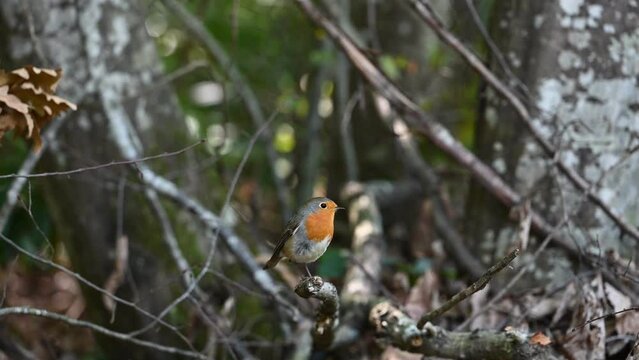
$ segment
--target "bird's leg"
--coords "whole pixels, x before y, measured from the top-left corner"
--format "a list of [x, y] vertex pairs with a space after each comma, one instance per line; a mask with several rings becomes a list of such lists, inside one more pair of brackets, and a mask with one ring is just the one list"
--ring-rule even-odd
[[307, 264], [304, 265], [307, 273], [309, 277], [313, 277], [309, 269]]

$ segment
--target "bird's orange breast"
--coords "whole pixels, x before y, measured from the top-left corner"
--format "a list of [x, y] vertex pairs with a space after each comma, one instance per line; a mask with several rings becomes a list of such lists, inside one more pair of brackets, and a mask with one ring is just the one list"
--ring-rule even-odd
[[305, 226], [308, 239], [315, 242], [319, 242], [323, 240], [328, 236], [332, 237], [334, 229], [333, 224], [335, 212], [333, 209], [326, 209], [328, 210], [318, 211], [312, 214], [308, 215], [305, 222]]

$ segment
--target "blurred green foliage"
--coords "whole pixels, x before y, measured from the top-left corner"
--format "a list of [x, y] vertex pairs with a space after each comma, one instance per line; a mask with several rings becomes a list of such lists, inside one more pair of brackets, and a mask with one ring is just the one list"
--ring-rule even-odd
[[[9, 219], [3, 234], [22, 247], [29, 251], [37, 254], [44, 246], [48, 246], [47, 240], [52, 234], [52, 221], [44, 200], [41, 182], [29, 181], [23, 191], [16, 207]], [[0, 174], [16, 173], [31, 150], [30, 145], [21, 139], [16, 139], [9, 133], [5, 138], [0, 149]], [[0, 263], [5, 263], [13, 259], [17, 252], [8, 245], [2, 244], [0, 248]], [[4, 204], [9, 189], [14, 179], [0, 179], [0, 204]], [[32, 266], [42, 266], [41, 264], [29, 262]], [[29, 213], [26, 209], [30, 209], [31, 215]]]
[[348, 263], [348, 257], [346, 252], [336, 247], [329, 247], [324, 255], [319, 259], [318, 272], [319, 276], [329, 279], [336, 278], [341, 278], [345, 274]]

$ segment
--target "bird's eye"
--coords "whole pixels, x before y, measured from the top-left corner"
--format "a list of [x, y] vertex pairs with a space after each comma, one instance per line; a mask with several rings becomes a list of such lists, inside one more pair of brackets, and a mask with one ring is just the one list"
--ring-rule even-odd
[[323, 202], [321, 203], [320, 204], [321, 209], [322, 208], [326, 208], [327, 206], [327, 204]]

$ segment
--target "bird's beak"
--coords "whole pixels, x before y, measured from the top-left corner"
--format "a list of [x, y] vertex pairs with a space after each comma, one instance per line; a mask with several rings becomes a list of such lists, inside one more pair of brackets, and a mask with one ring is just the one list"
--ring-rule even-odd
[[343, 207], [339, 207], [339, 206], [334, 209], [336, 210], [345, 210], [345, 208]]

